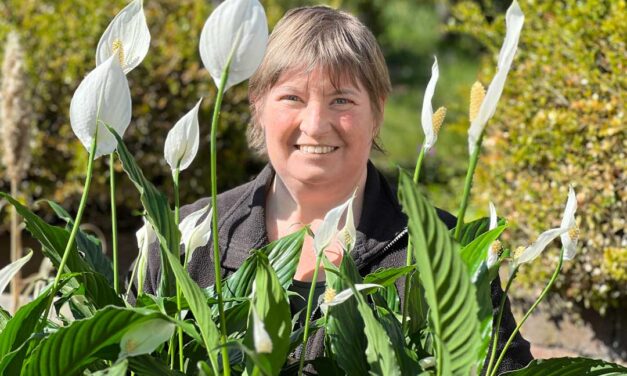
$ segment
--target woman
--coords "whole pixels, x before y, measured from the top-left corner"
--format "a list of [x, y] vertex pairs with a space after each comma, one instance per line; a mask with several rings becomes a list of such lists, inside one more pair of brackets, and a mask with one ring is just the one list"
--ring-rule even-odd
[[[384, 58], [371, 32], [352, 15], [324, 7], [298, 8], [287, 13], [274, 29], [262, 64], [250, 80], [249, 96], [253, 121], [249, 130], [250, 146], [269, 159], [269, 164], [254, 180], [218, 196], [219, 237], [223, 271], [226, 275], [237, 269], [248, 256], [250, 249], [257, 248], [293, 232], [304, 224], [311, 224], [314, 233], [328, 211], [344, 202], [355, 193], [353, 209], [358, 233], [355, 247], [352, 254], [361, 273], [366, 274], [379, 268], [403, 265], [406, 259], [407, 221], [394, 194], [383, 177], [368, 160], [381, 126], [385, 102], [390, 92], [390, 81]], [[318, 275], [318, 281], [312, 281], [315, 264], [312, 239], [307, 237], [295, 276], [294, 291], [307, 292], [311, 283], [323, 282], [325, 278], [323, 269]], [[190, 275], [203, 287], [214, 283], [210, 244], [195, 252], [189, 266]], [[521, 368], [531, 360], [528, 343], [518, 335], [500, 369]], [[154, 247], [148, 270], [147, 292], [155, 292], [159, 279], [159, 251]], [[308, 347], [308, 359], [322, 355], [322, 331], [318, 331]], [[515, 324], [508, 305], [501, 331], [510, 334]], [[210, 199], [203, 199], [181, 210], [184, 216], [206, 205]], [[330, 247], [326, 252], [331, 261], [337, 264], [341, 261], [341, 253], [337, 247]], [[440, 217], [450, 228], [455, 225], [454, 216], [439, 210]], [[493, 303], [498, 304], [502, 291], [497, 280], [493, 286]], [[318, 294], [323, 290], [323, 283], [317, 283]], [[403, 284], [400, 280], [398, 287], [402, 298]], [[297, 301], [292, 301], [293, 309], [298, 310]]]

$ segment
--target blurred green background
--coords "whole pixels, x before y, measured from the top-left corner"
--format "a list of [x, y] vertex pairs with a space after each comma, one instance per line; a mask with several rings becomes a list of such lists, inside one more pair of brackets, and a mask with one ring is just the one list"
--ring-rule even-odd
[[[625, 110], [627, 13], [624, 0], [521, 0], [520, 4], [526, 16], [518, 53], [495, 116], [489, 123], [467, 220], [486, 214], [489, 199], [494, 202], [500, 215], [511, 221], [506, 243], [513, 248], [530, 243], [541, 231], [559, 224], [569, 184], [573, 184], [578, 195], [581, 250], [575, 261], [567, 264], [556, 285], [548, 313], [552, 319], [576, 309], [584, 317], [624, 317], [621, 325], [596, 331], [610, 330], [610, 357], [627, 358], [624, 312], [627, 308], [627, 174]], [[424, 88], [429, 78], [434, 54], [439, 58], [440, 74], [433, 107], [446, 106], [449, 111], [437, 144], [426, 157], [421, 179], [426, 191], [437, 206], [456, 214], [467, 163], [468, 96], [471, 84], [478, 79], [487, 87], [492, 77], [504, 32], [504, 14], [510, 2], [494, 0], [459, 1], [453, 0], [335, 0], [328, 4], [354, 13], [371, 28], [383, 48], [390, 69], [394, 90], [388, 101], [381, 138], [386, 154], [373, 153], [373, 161], [395, 182], [396, 165], [412, 170], [423, 137], [419, 120]], [[68, 119], [69, 102], [79, 82], [95, 65], [95, 46], [108, 23], [127, 1], [121, 0], [3, 0], [0, 6], [0, 60], [4, 54], [4, 41], [9, 31], [18, 31], [25, 54], [27, 89], [22, 94], [30, 106], [32, 164], [20, 186], [20, 199], [32, 206], [41, 198], [53, 199], [75, 214], [80, 196], [88, 154], [72, 133]], [[197, 44], [202, 26], [217, 1], [199, 0], [144, 0], [144, 6], [152, 38], [149, 56], [128, 76], [133, 100], [133, 119], [124, 139], [146, 174], [160, 188], [172, 195], [170, 172], [162, 156], [166, 131], [203, 96], [201, 111], [201, 150], [191, 167], [181, 174], [181, 201], [186, 204], [209, 194], [208, 139], [215, 87], [200, 61]], [[249, 119], [246, 83], [227, 91], [218, 134], [218, 189], [224, 190], [249, 180], [264, 164], [247, 149], [245, 131]], [[117, 202], [125, 263], [136, 255], [133, 232], [140, 226], [138, 194], [129, 181], [119, 172]], [[107, 160], [103, 157], [96, 162], [96, 173], [84, 222], [106, 234], [110, 233]], [[522, 270], [519, 287], [511, 294], [524, 308], [552, 274], [558, 252], [557, 243], [532, 265]], [[263, 0], [271, 28], [288, 8], [317, 2], [293, 0]], [[4, 265], [8, 251], [6, 210], [0, 245]], [[54, 222], [53, 215], [44, 204], [37, 212]], [[0, 190], [9, 191], [8, 179], [1, 179]], [[0, 165], [0, 176], [6, 176], [4, 166]]]

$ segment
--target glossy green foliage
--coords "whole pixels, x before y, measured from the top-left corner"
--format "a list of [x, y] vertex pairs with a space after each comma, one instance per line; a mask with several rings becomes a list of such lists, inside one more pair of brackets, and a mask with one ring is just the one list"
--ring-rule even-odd
[[435, 348], [439, 374], [445, 375], [452, 374], [467, 375], [476, 360], [480, 344], [479, 329], [477, 317], [478, 309], [474, 286], [471, 282], [469, 272], [459, 253], [459, 246], [449, 234], [445, 225], [440, 221], [434, 208], [421, 193], [408, 175], [401, 172], [400, 183], [400, 196], [403, 207], [409, 218], [409, 231], [412, 239], [413, 251], [417, 269], [420, 274], [420, 280], [425, 290], [425, 297], [430, 309], [429, 324], [436, 341]]
[[600, 360], [581, 358], [554, 358], [552, 359], [541, 359], [532, 361], [528, 366], [520, 370], [504, 373], [503, 376], [560, 376], [567, 375], [612, 376], [627, 375], [627, 368]]

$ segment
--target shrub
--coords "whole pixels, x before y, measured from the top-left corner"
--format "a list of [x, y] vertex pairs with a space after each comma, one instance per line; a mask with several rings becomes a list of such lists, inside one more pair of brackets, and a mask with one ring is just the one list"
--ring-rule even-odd
[[[578, 194], [581, 248], [575, 262], [566, 264], [564, 272], [556, 284], [559, 295], [604, 314], [608, 308], [624, 308], [627, 295], [627, 275], [625, 271], [627, 256], [627, 181], [626, 132], [623, 107], [627, 99], [625, 67], [627, 25], [624, 18], [626, 5], [624, 0], [554, 1], [530, 1], [522, 7], [527, 15], [518, 53], [496, 115], [490, 123], [481, 163], [487, 166], [478, 173], [474, 193], [486, 202], [492, 200], [503, 215], [508, 217], [517, 228], [510, 240], [518, 245], [536, 236], [548, 223], [557, 224], [561, 213], [554, 197], [563, 197], [569, 184], [573, 184]], [[451, 29], [475, 36], [493, 53], [487, 57], [481, 75], [484, 84], [491, 76], [504, 24], [503, 16], [494, 17], [491, 11], [483, 11], [474, 2], [463, 2], [456, 5]], [[555, 261], [545, 258], [543, 267], [525, 269], [521, 279], [528, 288], [536, 288], [546, 282]]]

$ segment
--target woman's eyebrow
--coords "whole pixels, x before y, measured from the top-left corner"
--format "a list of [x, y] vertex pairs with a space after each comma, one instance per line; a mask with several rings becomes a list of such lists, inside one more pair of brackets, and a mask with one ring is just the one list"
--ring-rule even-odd
[[335, 90], [328, 94], [329, 96], [340, 95], [357, 95], [357, 91], [351, 88], [339, 88]]

